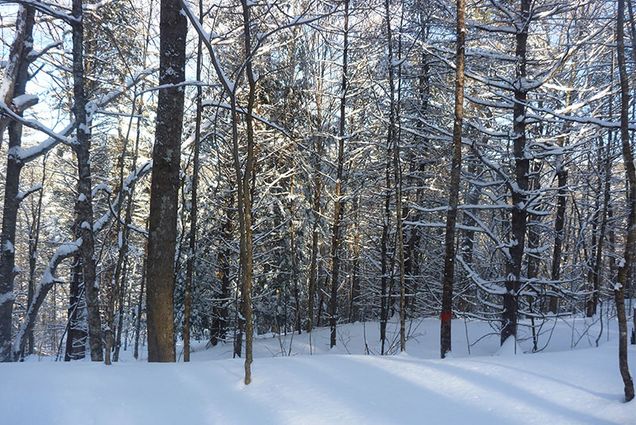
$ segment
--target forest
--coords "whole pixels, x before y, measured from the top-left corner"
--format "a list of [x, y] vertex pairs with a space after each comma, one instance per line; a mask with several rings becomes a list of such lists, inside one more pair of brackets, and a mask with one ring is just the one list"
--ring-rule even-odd
[[[276, 401], [296, 406], [293, 414], [275, 405], [251, 416], [236, 410], [211, 417], [197, 410], [198, 391], [178, 402], [191, 407], [189, 423], [422, 423], [409, 404], [427, 396], [433, 422], [474, 423], [636, 424], [631, 364], [636, 361], [636, 165], [634, 158], [636, 119], [636, 6], [625, 0], [0, 0], [0, 200], [2, 207], [0, 261], [0, 423], [86, 423], [86, 416], [72, 417], [69, 408], [90, 412], [94, 399], [44, 401], [64, 385], [91, 394], [118, 392], [134, 399], [140, 381], [170, 390], [165, 370], [197, 385], [217, 385], [214, 402], [240, 405], [248, 395], [268, 405], [267, 391], [279, 391]], [[118, 420], [101, 407], [94, 423], [176, 423], [174, 412], [136, 417], [177, 399], [167, 397], [118, 411]], [[453, 403], [474, 390], [502, 408], [498, 415], [435, 401], [425, 382], [405, 379], [408, 374], [440, 380]], [[331, 388], [330, 398], [344, 391], [348, 409], [322, 399], [323, 411], [301, 406], [314, 392], [294, 394], [293, 387], [319, 385]], [[533, 417], [504, 403], [510, 387], [518, 399], [544, 407]], [[570, 389], [555, 389], [559, 407], [537, 395], [550, 379]], [[32, 411], [21, 399], [36, 387], [43, 407]], [[454, 369], [461, 379], [484, 372], [474, 384], [452, 387]], [[198, 365], [159, 369], [146, 363], [184, 363], [199, 359]], [[516, 387], [515, 376], [523, 373], [532, 389]], [[596, 388], [604, 396], [567, 392]], [[353, 408], [357, 399], [379, 406]], [[357, 392], [347, 386], [356, 381], [367, 382]], [[286, 357], [286, 364], [267, 357]]]

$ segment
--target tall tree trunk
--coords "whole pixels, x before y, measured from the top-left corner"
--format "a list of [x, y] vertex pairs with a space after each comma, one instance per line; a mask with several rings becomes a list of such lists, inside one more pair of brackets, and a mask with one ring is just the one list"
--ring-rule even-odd
[[529, 179], [529, 156], [526, 150], [526, 110], [527, 92], [524, 84], [526, 77], [526, 61], [528, 30], [530, 23], [530, 10], [531, 0], [520, 0], [519, 18], [520, 26], [516, 35], [516, 78], [514, 94], [513, 123], [513, 142], [515, 185], [511, 190], [512, 194], [511, 229], [511, 236], [509, 246], [509, 257], [506, 267], [507, 271], [506, 292], [503, 296], [503, 308], [501, 334], [501, 345], [510, 337], [517, 338], [517, 328], [518, 292], [520, 288], [522, 265], [525, 248], [527, 221], [527, 208], [526, 204]]
[[[404, 351], [406, 339], [405, 320], [404, 238], [402, 220], [402, 180], [398, 126], [399, 118], [399, 88], [395, 88], [397, 79], [399, 85], [400, 71], [396, 79], [393, 48], [393, 34], [391, 24], [390, 0], [385, 0], [385, 20], [387, 35], [388, 61], [389, 99], [389, 122], [387, 134], [387, 171], [386, 176], [387, 190], [385, 204], [386, 217], [384, 225], [387, 229], [382, 235], [388, 234], [391, 190], [390, 192], [390, 179], [389, 168], [393, 169], [393, 182], [395, 187], [396, 235], [395, 248], [398, 263], [400, 296], [399, 300], [400, 328], [400, 351]], [[387, 246], [383, 244], [383, 264], [386, 263]], [[400, 40], [397, 58], [398, 66], [401, 58], [401, 38]]]
[[611, 192], [612, 164], [612, 147], [613, 141], [611, 130], [608, 134], [607, 144], [605, 147], [605, 152], [603, 176], [603, 199], [599, 233], [596, 248], [593, 273], [593, 278], [592, 293], [587, 305], [587, 317], [593, 317], [597, 312], [597, 308], [600, 296], [602, 269], [603, 271], [603, 253], [608, 224]]
[[[568, 181], [568, 173], [567, 168], [564, 163], [564, 154], [557, 155], [555, 169], [556, 167], [557, 187], [557, 205], [554, 229], [554, 240], [551, 271], [551, 281], [555, 284], [560, 280], [562, 253], [562, 247], [564, 239], [566, 214], [567, 198], [569, 190], [567, 185]], [[557, 138], [557, 145], [561, 148], [565, 147], [568, 143], [568, 136], [569, 126], [566, 122], [563, 127], [563, 134]], [[556, 314], [558, 311], [558, 297], [554, 296], [550, 296], [548, 302], [548, 310]], [[570, 104], [571, 92], [566, 93], [565, 105], [567, 108]]]
[[[140, 281], [140, 288], [137, 302], [134, 329], [134, 342], [133, 355], [135, 359], [138, 359], [139, 353], [139, 343], [141, 331], [141, 318], [143, 313], [144, 297], [146, 287], [147, 257], [148, 244], [146, 239], [144, 246], [144, 254], [142, 268], [142, 275]], [[132, 164], [135, 170], [138, 157], [139, 147], [141, 139], [142, 119], [142, 115], [144, 107], [143, 95], [145, 84], [142, 84], [139, 102], [137, 109], [137, 117], [135, 143], [135, 149]], [[147, 62], [148, 49], [150, 42], [150, 30], [153, 20], [154, 0], [150, 0], [149, 14], [146, 26], [146, 33], [143, 52], [143, 65], [146, 66]], [[128, 226], [132, 221], [132, 215], [134, 204], [134, 189], [136, 186], [133, 181], [129, 196], [126, 213], [126, 222]], [[148, 223], [145, 224], [146, 231], [148, 231]]]
[[84, 24], [82, 0], [73, 0], [73, 15], [76, 19], [72, 26], [73, 32], [73, 75], [74, 109], [76, 129], [76, 143], [72, 146], [77, 159], [78, 173], [78, 197], [75, 208], [76, 214], [75, 230], [82, 241], [79, 250], [82, 272], [82, 279], [85, 293], [88, 316], [88, 333], [92, 361], [103, 361], [103, 347], [99, 299], [99, 288], [96, 283], [96, 267], [93, 226], [92, 182], [90, 148], [91, 150], [91, 136], [90, 131], [92, 116], [86, 112], [86, 102], [84, 72]]
[[397, 68], [397, 81], [395, 101], [394, 136], [395, 144], [394, 148], [393, 163], [396, 198], [396, 225], [397, 239], [396, 243], [397, 247], [400, 297], [399, 300], [400, 340], [400, 352], [406, 351], [406, 288], [405, 265], [404, 218], [403, 214], [404, 210], [403, 201], [403, 179], [401, 149], [401, 113], [402, 91], [402, 35], [404, 16], [404, 9], [402, 8], [398, 33]]
[[630, 273], [633, 257], [633, 251], [636, 247], [636, 167], [630, 142], [629, 131], [629, 91], [628, 78], [625, 61], [624, 26], [625, 0], [618, 0], [617, 35], [617, 53], [621, 92], [621, 125], [620, 132], [626, 183], [628, 187], [627, 200], [627, 227], [625, 239], [625, 247], [623, 259], [619, 266], [617, 283], [614, 288], [614, 292], [619, 330], [619, 368], [624, 384], [625, 402], [634, 399], [634, 387], [628, 365], [627, 338], [627, 326], [624, 299], [624, 292], [631, 279]]
[[219, 297], [220, 301], [213, 309], [213, 313], [211, 331], [211, 345], [214, 346], [220, 341], [225, 339], [227, 331], [227, 324], [229, 320], [228, 306], [230, 301], [230, 274], [231, 270], [230, 265], [233, 254], [232, 245], [232, 240], [234, 217], [234, 199], [233, 192], [230, 190], [225, 211], [226, 216], [220, 230], [221, 240], [221, 246], [217, 259], [218, 268], [217, 271], [217, 277], [221, 284]]
[[[12, 339], [12, 321], [14, 300], [15, 258], [15, 241], [18, 209], [20, 201], [19, 196], [20, 173], [24, 163], [14, 154], [20, 148], [22, 141], [22, 124], [13, 120], [8, 126], [9, 140], [5, 185], [4, 203], [2, 221], [2, 234], [0, 240], [0, 362], [7, 362], [12, 361], [11, 343]], [[20, 6], [16, 24], [16, 35], [9, 54], [9, 64], [4, 72], [9, 72], [11, 67], [14, 72], [14, 76], [6, 75], [5, 79], [12, 80], [5, 95], [5, 99], [0, 100], [10, 105], [15, 97], [25, 94], [26, 84], [29, 78], [28, 69], [30, 63], [28, 55], [32, 52], [33, 40], [32, 36], [35, 12], [34, 8]], [[23, 111], [17, 111], [21, 117]]]
[[[139, 345], [141, 334], [141, 317], [143, 313], [144, 297], [146, 285], [147, 257], [148, 256], [144, 254], [144, 259], [142, 267], [142, 275], [140, 281], [140, 287], [139, 296], [137, 304], [137, 308], [135, 326], [133, 357], [138, 361], [139, 355]], [[146, 242], [145, 253], [147, 254], [147, 244]]]
[[442, 301], [440, 339], [440, 350], [441, 358], [445, 358], [446, 354], [451, 351], [451, 326], [453, 289], [455, 262], [455, 232], [461, 175], [462, 157], [462, 134], [464, 90], [465, 24], [465, 0], [457, 0], [456, 45], [455, 105], [454, 110], [453, 142], [448, 209], [446, 219], [445, 248], [444, 268], [442, 282]]
[[288, 207], [290, 216], [289, 225], [291, 268], [291, 279], [293, 288], [294, 301], [295, 305], [294, 308], [295, 312], [294, 317], [294, 329], [299, 335], [302, 333], [301, 318], [301, 306], [299, 282], [299, 273], [300, 275], [298, 260], [298, 246], [296, 226], [293, 219], [296, 212], [294, 206], [294, 175], [290, 179], [290, 188], [289, 205]]
[[[119, 292], [118, 323], [116, 329], [116, 334], [113, 360], [118, 362], [121, 346], [121, 341], [123, 328], [124, 308], [124, 300], [127, 284], [129, 261], [130, 226], [133, 220], [133, 212], [135, 204], [134, 199], [136, 186], [136, 182], [134, 181], [129, 184], [128, 193], [128, 200], [124, 218], [121, 243], [119, 253], [121, 268], [115, 276], [115, 284]], [[139, 155], [139, 146], [141, 138], [141, 119], [138, 118], [133, 155], [131, 161], [133, 170], [137, 170], [137, 162]], [[143, 95], [140, 95], [139, 104], [136, 108], [139, 117], [143, 112]], [[122, 179], [120, 185], [122, 188], [124, 183]], [[133, 110], [135, 109], [133, 104]]]
[[147, 273], [147, 306], [148, 358], [149, 362], [172, 362], [176, 360], [174, 340], [174, 313], [173, 309], [175, 253], [177, 233], [177, 213], [182, 125], [183, 118], [184, 88], [171, 86], [183, 82], [185, 78], [185, 59], [187, 24], [186, 18], [181, 12], [179, 0], [162, 0], [160, 16], [160, 84], [169, 86], [159, 91], [156, 123], [155, 144], [153, 152], [153, 167], [151, 187]]
[[[46, 180], [46, 155], [42, 165], [41, 189], [39, 195], [38, 200], [33, 212], [33, 222], [30, 230], [29, 241], [29, 273], [28, 284], [27, 305], [31, 305], [33, 301], [35, 293], [37, 257], [40, 235], [44, 184]], [[26, 355], [30, 355], [34, 353], [35, 345], [35, 339], [33, 329], [27, 334], [27, 342]], [[22, 358], [25, 353], [21, 353]]]
[[[119, 244], [118, 260], [114, 278], [114, 287], [116, 288], [118, 296], [118, 307], [116, 333], [114, 345], [113, 361], [118, 362], [120, 353], [125, 309], [124, 308], [124, 302], [128, 286], [127, 281], [129, 265], [129, 254], [130, 227], [132, 223], [134, 206], [134, 197], [136, 185], [135, 180], [129, 184], [127, 193], [128, 197], [123, 224], [118, 218], [118, 225], [120, 237]], [[137, 169], [137, 162], [139, 155], [139, 147], [141, 136], [141, 119], [137, 118], [137, 125], [134, 148], [131, 162], [133, 171]], [[142, 85], [142, 94], [138, 97], [139, 104], [135, 105], [138, 96], [135, 94], [132, 111], [134, 116], [135, 109], [138, 117], [143, 113], [143, 83]], [[122, 163], [119, 186], [124, 187], [123, 173], [125, 164]], [[128, 133], [126, 136], [126, 145], [129, 138]], [[132, 116], [131, 118], [129, 132], [132, 124]], [[130, 300], [130, 291], [128, 291], [128, 297]], [[144, 62], [146, 57], [144, 48]]]
[[102, 285], [99, 286], [107, 286], [105, 290], [106, 299], [105, 308], [105, 324], [103, 333], [104, 347], [104, 361], [105, 365], [111, 365], [112, 363], [113, 335], [115, 302], [117, 289], [115, 285], [113, 285], [114, 279], [113, 265], [110, 264], [102, 268], [99, 278]]
[[359, 215], [360, 207], [360, 197], [358, 194], [352, 206], [354, 224], [352, 245], [351, 250], [353, 255], [352, 264], [352, 269], [350, 279], [351, 282], [350, 287], [349, 310], [348, 319], [349, 323], [352, 323], [359, 319], [358, 309], [358, 299], [360, 295], [360, 256], [361, 244]]
[[[418, 226], [408, 226], [407, 254], [405, 256], [405, 277], [408, 276], [409, 286], [409, 295], [407, 299], [410, 308], [413, 314], [417, 314], [416, 309], [416, 297], [418, 289], [418, 276], [420, 272], [420, 248], [421, 232]], [[411, 154], [411, 177], [409, 187], [418, 187], [415, 191], [415, 204], [421, 204], [424, 194], [424, 185], [421, 184], [421, 178], [426, 168], [426, 154], [420, 156], [419, 152]], [[430, 68], [427, 55], [423, 53], [422, 62], [422, 68], [421, 73], [418, 79], [418, 100], [420, 105], [420, 109], [423, 113], [428, 109], [428, 105], [430, 96]], [[416, 210], [412, 221], [416, 222], [420, 221], [421, 213]], [[416, 121], [416, 127], [419, 132], [423, 127], [422, 119]], [[429, 141], [425, 139], [419, 145], [424, 152]], [[422, 21], [423, 28], [428, 25], [428, 21]], [[408, 217], [409, 213], [405, 212], [402, 217]], [[408, 204], [404, 209], [408, 210]]]
[[[551, 274], [551, 281], [556, 282], [560, 279], [562, 248], [564, 237], [564, 229], [566, 214], [567, 192], [568, 194], [567, 183], [567, 170], [563, 163], [563, 158], [557, 158], [557, 206], [554, 230], [554, 239]], [[558, 310], [558, 298], [552, 295], [549, 299], [549, 311], [556, 314]], [[558, 138], [562, 147], [563, 145], [563, 137]]]
[[[183, 337], [184, 343], [184, 362], [190, 362], [191, 315], [192, 293], [194, 285], [195, 264], [197, 253], [197, 199], [199, 164], [201, 124], [202, 112], [202, 87], [197, 84], [197, 89], [194, 144], [193, 167], [191, 195], [190, 218], [189, 253], [187, 261], [186, 277], [184, 299]], [[201, 80], [202, 60], [202, 41], [199, 37], [197, 48], [196, 78], [197, 82]], [[199, 12], [200, 22], [202, 22], [203, 14], [203, 4], [201, 0], [199, 2]]]
[[[541, 239], [540, 228], [541, 214], [533, 213], [528, 215], [528, 243], [527, 276], [528, 282], [533, 282], [539, 274], [541, 259], [539, 251]], [[541, 163], [535, 160], [531, 165], [530, 189], [534, 195], [541, 190]], [[534, 308], [534, 302], [536, 297], [530, 294], [527, 298], [529, 307], [533, 348], [533, 352], [538, 351], [538, 338], [535, 325]], [[542, 207], [540, 203], [532, 206], [532, 210], [537, 212], [541, 211]], [[537, 294], [539, 293], [531, 283], [529, 289]], [[538, 201], [542, 198], [536, 198]]]
[[85, 357], [87, 337], [88, 337], [86, 326], [86, 303], [84, 286], [82, 281], [81, 264], [81, 258], [79, 254], [74, 255], [74, 261], [71, 273], [71, 279], [69, 291], [69, 296], [66, 343], [64, 361], [79, 360]]
[[[314, 136], [314, 151], [312, 155], [314, 159], [314, 166], [312, 208], [312, 235], [309, 277], [306, 332], [312, 332], [314, 321], [314, 305], [318, 281], [318, 264], [319, 242], [319, 225], [321, 210], [321, 196], [322, 188], [321, 165], [321, 158], [323, 154], [322, 143], [322, 139], [320, 135]], [[318, 116], [320, 117], [320, 110], [318, 109]], [[317, 102], [318, 107], [321, 102]]]
[[343, 177], [344, 179], [344, 155], [346, 116], [346, 101], [348, 86], [348, 48], [349, 26], [349, 0], [344, 0], [344, 28], [343, 32], [344, 36], [342, 59], [342, 77], [340, 91], [340, 106], [339, 129], [337, 144], [337, 166], [336, 183], [334, 199], [334, 217], [332, 229], [331, 254], [332, 269], [331, 272], [331, 286], [329, 306], [330, 340], [330, 347], [336, 346], [336, 327], [338, 319], [337, 310], [337, 295], [340, 278], [340, 265], [341, 223], [343, 214], [344, 204]]
[[[245, 385], [249, 385], [251, 381], [251, 364], [253, 360], [252, 341], [253, 341], [252, 294], [253, 268], [253, 240], [252, 217], [252, 196], [251, 183], [254, 177], [256, 160], [255, 155], [254, 123], [253, 115], [256, 99], [256, 80], [253, 70], [253, 57], [249, 55], [246, 59], [245, 72], [249, 86], [248, 97], [245, 119], [247, 144], [246, 151], [245, 170], [238, 180], [241, 189], [239, 193], [239, 221], [241, 228], [241, 249], [242, 309], [245, 326], [245, 347], [244, 380]], [[244, 38], [244, 47], [247, 56], [252, 50], [251, 23], [251, 2], [247, 0], [241, 0], [243, 20]], [[236, 167], [240, 166], [237, 160]], [[238, 160], [238, 154], [234, 157]]]
[[[380, 327], [381, 355], [385, 355], [386, 331], [389, 316], [390, 302], [392, 295], [392, 285], [389, 281], [391, 273], [389, 268], [391, 263], [389, 256], [389, 240], [391, 213], [390, 204], [391, 198], [390, 187], [391, 183], [390, 181], [391, 149], [387, 139], [386, 157], [385, 160], [385, 183], [384, 194], [383, 217], [381, 241], [381, 277], [380, 300]], [[389, 139], [390, 141], [391, 135], [389, 130]]]

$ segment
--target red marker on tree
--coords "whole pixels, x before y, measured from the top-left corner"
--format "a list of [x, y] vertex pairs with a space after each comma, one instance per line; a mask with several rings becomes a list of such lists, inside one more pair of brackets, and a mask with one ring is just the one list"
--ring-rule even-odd
[[443, 322], [448, 322], [451, 320], [452, 316], [452, 312], [450, 311], [442, 311], [440, 315], [440, 320]]

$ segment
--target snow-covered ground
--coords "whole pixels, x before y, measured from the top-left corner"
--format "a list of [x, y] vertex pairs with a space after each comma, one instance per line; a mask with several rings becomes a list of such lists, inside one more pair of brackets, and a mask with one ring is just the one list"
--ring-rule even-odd
[[[636, 402], [622, 403], [622, 384], [618, 371], [615, 333], [603, 334], [598, 348], [593, 347], [599, 330], [598, 323], [585, 333], [590, 321], [559, 320], [541, 331], [541, 343], [551, 341], [544, 353], [522, 354], [532, 348], [531, 341], [522, 341], [513, 356], [514, 346], [501, 353], [496, 335], [487, 336], [472, 346], [469, 357], [465, 336], [473, 343], [490, 330], [486, 323], [454, 321], [453, 358], [438, 360], [438, 320], [413, 321], [406, 354], [391, 356], [366, 355], [377, 351], [377, 323], [356, 324], [339, 327], [338, 349], [328, 351], [328, 328], [314, 331], [310, 345], [307, 335], [281, 337], [263, 336], [256, 339], [252, 385], [242, 385], [243, 363], [241, 359], [231, 359], [231, 347], [227, 345], [205, 350], [204, 343], [198, 344], [191, 363], [151, 364], [126, 360], [108, 367], [88, 362], [62, 363], [33, 359], [25, 364], [0, 364], [0, 423], [13, 425], [84, 424], [142, 425], [185, 424], [331, 424], [549, 424], [636, 425]], [[635, 373], [636, 349], [630, 345], [630, 360]], [[395, 336], [396, 324], [390, 324], [391, 338]], [[577, 341], [576, 350], [569, 349]]]

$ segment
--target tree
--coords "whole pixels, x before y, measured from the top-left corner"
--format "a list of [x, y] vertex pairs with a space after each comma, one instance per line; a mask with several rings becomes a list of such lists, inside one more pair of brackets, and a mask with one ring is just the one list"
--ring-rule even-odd
[[[18, 209], [20, 202], [19, 191], [20, 173], [24, 163], [18, 156], [12, 153], [20, 149], [22, 142], [22, 124], [15, 120], [9, 122], [8, 128], [9, 138], [9, 153], [7, 161], [2, 228], [0, 255], [0, 361], [5, 362], [12, 360], [11, 346], [12, 334], [14, 294], [16, 229]], [[32, 51], [33, 41], [33, 29], [35, 18], [35, 8], [21, 6], [16, 23], [16, 35], [9, 56], [10, 63], [7, 68], [5, 78], [8, 84], [2, 84], [1, 101], [6, 105], [15, 103], [19, 97], [25, 95], [26, 85], [29, 78], [29, 66], [31, 62], [29, 56]], [[19, 105], [16, 113], [21, 116], [25, 105]], [[0, 121], [0, 139], [2, 135], [4, 123]]]
[[453, 151], [450, 180], [448, 209], [446, 219], [445, 248], [444, 268], [442, 282], [443, 291], [442, 302], [440, 341], [441, 358], [445, 358], [446, 354], [451, 351], [451, 326], [453, 289], [455, 257], [455, 230], [457, 219], [457, 208], [459, 200], [459, 194], [462, 158], [462, 133], [464, 90], [464, 77], [465, 25], [465, 0], [458, 0], [456, 5], [457, 25], [456, 34], [457, 38], [456, 47], [454, 119], [453, 132]]
[[[196, 110], [194, 136], [193, 157], [193, 168], [191, 182], [190, 228], [189, 241], [189, 250], [188, 255], [185, 287], [184, 302], [183, 336], [184, 342], [184, 361], [189, 363], [190, 359], [191, 309], [196, 257], [197, 253], [197, 214], [198, 210], [197, 201], [198, 184], [199, 180], [202, 107], [202, 88], [198, 84], [196, 95]], [[202, 42], [199, 37], [197, 45], [196, 80], [201, 81], [202, 63]], [[203, 4], [201, 0], [199, 2], [199, 19], [201, 20], [203, 16]]]
[[146, 277], [147, 297], [148, 355], [149, 362], [174, 362], [176, 358], [174, 339], [174, 313], [173, 309], [175, 253], [177, 234], [177, 210], [179, 183], [181, 141], [184, 101], [184, 88], [179, 86], [185, 79], [186, 43], [187, 24], [186, 17], [182, 14], [179, 0], [162, 0], [160, 12], [160, 85], [165, 87], [159, 91], [157, 110], [150, 206], [148, 254]]
[[91, 113], [86, 110], [86, 98], [84, 90], [84, 32], [82, 0], [73, 0], [73, 16], [77, 19], [72, 23], [73, 37], [73, 86], [76, 141], [72, 147], [77, 159], [78, 177], [78, 197], [75, 207], [76, 216], [75, 231], [81, 241], [79, 252], [82, 274], [82, 280], [85, 293], [88, 316], [88, 333], [92, 361], [103, 361], [103, 348], [98, 289], [96, 285], [96, 271], [95, 246], [93, 228], [93, 207], [91, 163], [91, 157], [90, 153], [91, 145], [90, 131], [92, 120]]
[[347, 116], [346, 112], [348, 87], [349, 83], [348, 78], [349, 18], [349, 0], [344, 0], [344, 14], [342, 66], [340, 93], [340, 110], [337, 141], [337, 160], [336, 164], [337, 170], [335, 184], [334, 207], [332, 227], [331, 253], [331, 274], [330, 278], [331, 284], [329, 307], [330, 339], [330, 346], [334, 347], [336, 343], [336, 330], [338, 318], [338, 304], [337, 299], [340, 282], [340, 246], [342, 237], [341, 223], [344, 206], [343, 180], [344, 176], [344, 151], [346, 135], [346, 124]]
[[633, 257], [633, 251], [636, 246], [636, 167], [631, 147], [629, 132], [629, 86], [625, 60], [624, 23], [625, 7], [625, 0], [618, 0], [616, 37], [617, 43], [617, 56], [620, 79], [621, 99], [620, 122], [620, 131], [623, 161], [625, 170], [626, 184], [628, 188], [627, 199], [627, 224], [625, 240], [624, 256], [619, 267], [617, 283], [614, 287], [614, 295], [616, 306], [619, 329], [619, 368], [624, 384], [625, 402], [631, 401], [634, 397], [634, 385], [629, 371], [627, 354], [627, 323], [625, 310], [624, 297], [625, 288], [629, 285], [631, 278], [631, 268]]

